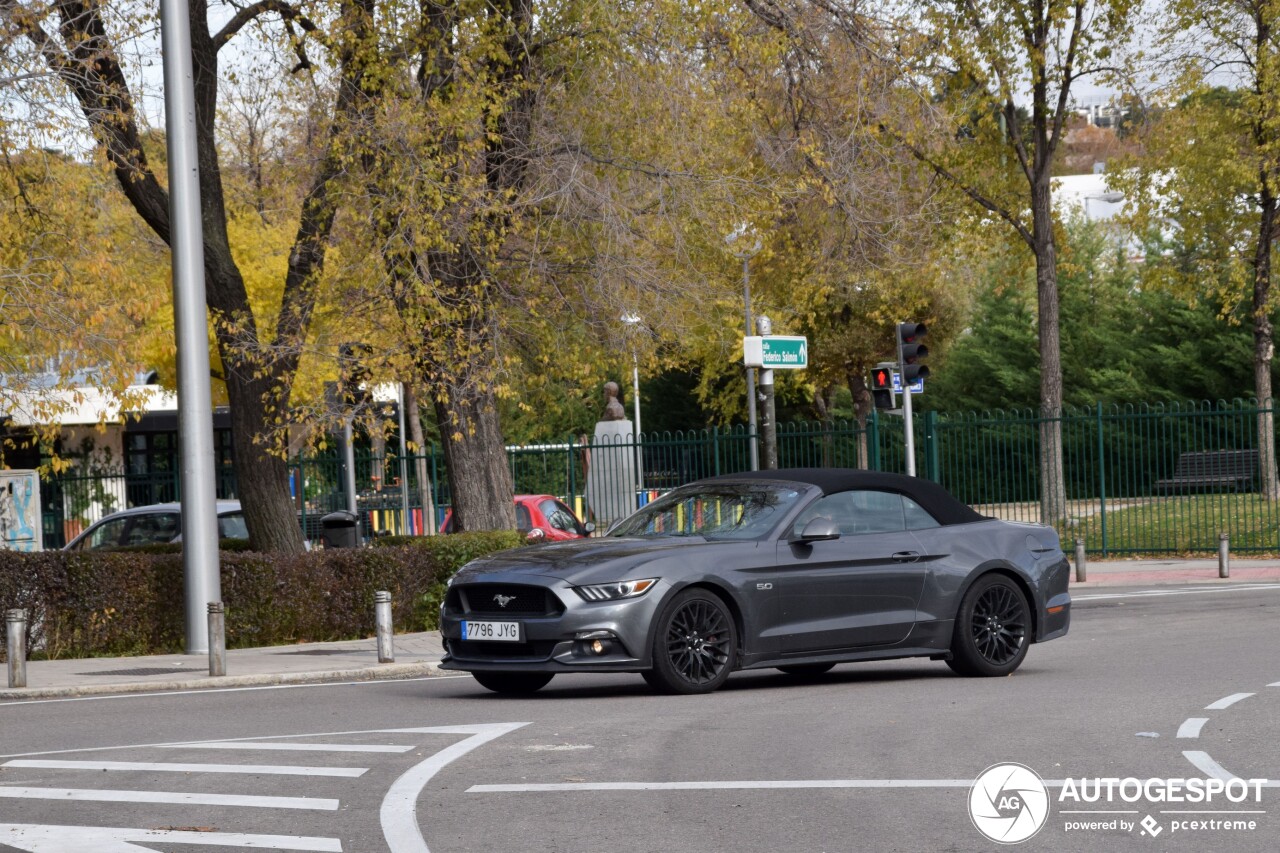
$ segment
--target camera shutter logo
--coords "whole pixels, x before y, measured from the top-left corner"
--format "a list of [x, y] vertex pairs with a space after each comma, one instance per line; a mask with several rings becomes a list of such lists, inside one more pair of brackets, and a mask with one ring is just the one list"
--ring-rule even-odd
[[975, 828], [990, 840], [1003, 844], [1016, 844], [1033, 837], [1047, 822], [1050, 806], [1049, 794], [1041, 778], [1027, 766], [1014, 763], [1001, 763], [988, 768], [975, 780], [969, 794], [969, 812]]

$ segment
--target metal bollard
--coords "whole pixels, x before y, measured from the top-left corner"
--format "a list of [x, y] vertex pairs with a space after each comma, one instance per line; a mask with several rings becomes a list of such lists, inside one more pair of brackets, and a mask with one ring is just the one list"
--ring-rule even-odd
[[225, 628], [225, 610], [222, 602], [209, 602], [207, 606], [208, 618], [209, 660], [209, 676], [216, 677], [226, 675]]
[[1229, 554], [1229, 534], [1224, 532], [1219, 534], [1218, 559], [1219, 557], [1219, 577], [1224, 579], [1230, 577]]
[[391, 595], [389, 591], [376, 591], [375, 596], [375, 612], [377, 639], [378, 663], [394, 663], [393, 634], [391, 600]]
[[1083, 539], [1076, 539], [1074, 543], [1075, 560], [1076, 568], [1076, 582], [1086, 582], [1086, 559], [1085, 544]]
[[26, 611], [22, 609], [6, 610], [6, 643], [8, 670], [8, 687], [13, 688], [27, 688], [26, 659]]

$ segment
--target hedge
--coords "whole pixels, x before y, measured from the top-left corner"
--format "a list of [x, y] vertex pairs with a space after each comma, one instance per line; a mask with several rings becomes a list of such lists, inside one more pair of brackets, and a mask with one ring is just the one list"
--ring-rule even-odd
[[[231, 550], [220, 552], [222, 598], [227, 610], [227, 644], [230, 649], [369, 637], [375, 633], [373, 594], [381, 589], [391, 591], [394, 627], [400, 632], [438, 628], [438, 608], [448, 578], [470, 559], [525, 544], [525, 538], [514, 530], [379, 541], [374, 548], [321, 550], [291, 556]], [[182, 652], [185, 636], [181, 553], [51, 551], [28, 553], [0, 551], [0, 610], [27, 609], [31, 657], [65, 658]]]

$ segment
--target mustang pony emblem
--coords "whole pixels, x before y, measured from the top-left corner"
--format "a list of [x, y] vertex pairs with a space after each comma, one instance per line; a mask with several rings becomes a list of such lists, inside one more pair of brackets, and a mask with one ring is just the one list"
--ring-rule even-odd
[[510, 602], [515, 600], [516, 596], [507, 596], [499, 594], [494, 596], [494, 600], [498, 602], [501, 607], [505, 608]]

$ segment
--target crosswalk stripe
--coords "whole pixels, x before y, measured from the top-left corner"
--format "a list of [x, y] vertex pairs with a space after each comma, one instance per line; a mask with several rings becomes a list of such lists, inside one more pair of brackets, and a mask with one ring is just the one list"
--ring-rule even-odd
[[256, 750], [373, 753], [404, 753], [416, 748], [411, 745], [369, 744], [288, 743], [282, 742], [225, 741], [182, 744], [163, 744], [158, 748], [173, 749]]
[[336, 811], [341, 803], [336, 799], [293, 797], [236, 795], [178, 792], [90, 789], [12, 787], [0, 786], [0, 798], [76, 801], [202, 805]]
[[353, 768], [310, 766], [262, 765], [183, 763], [168, 763], [31, 759], [18, 759], [6, 762], [0, 766], [29, 769], [46, 769], [204, 773], [307, 776], [358, 778], [367, 772], [369, 768]]
[[341, 840], [332, 838], [296, 836], [106, 827], [40, 825], [36, 824], [0, 824], [0, 844], [10, 844], [14, 849], [39, 853], [64, 853], [69, 850], [83, 851], [110, 850], [117, 851], [154, 849], [143, 845], [150, 843], [177, 844], [301, 851], [313, 853], [342, 853]]

